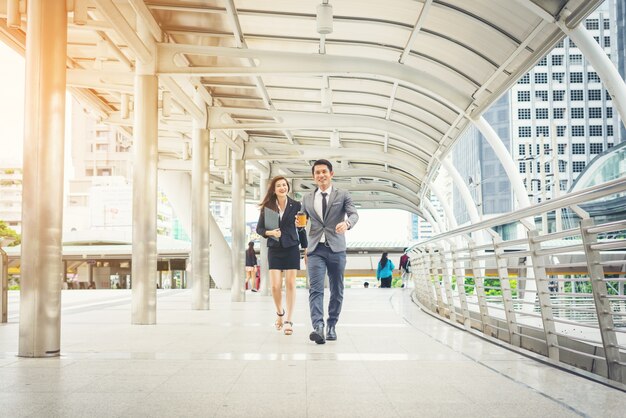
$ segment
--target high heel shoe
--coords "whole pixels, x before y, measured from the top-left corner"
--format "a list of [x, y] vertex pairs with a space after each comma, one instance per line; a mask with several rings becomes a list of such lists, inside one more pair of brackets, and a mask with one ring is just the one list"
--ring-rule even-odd
[[283, 322], [282, 318], [285, 314], [285, 310], [283, 309], [282, 315], [281, 313], [276, 313], [278, 317], [275, 323], [275, 326], [277, 330], [281, 330], [283, 326]]

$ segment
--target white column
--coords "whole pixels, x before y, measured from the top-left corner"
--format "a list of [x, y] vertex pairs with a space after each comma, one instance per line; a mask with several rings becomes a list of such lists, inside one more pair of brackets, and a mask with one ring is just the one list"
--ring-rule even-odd
[[444, 167], [451, 177], [454, 183], [459, 191], [464, 202], [472, 223], [476, 223], [480, 222], [481, 218], [478, 211], [475, 203], [472, 198], [471, 194], [467, 186], [456, 169], [448, 159], [444, 157], [441, 161], [442, 166]]
[[523, 208], [530, 206], [530, 201], [517, 167], [510, 154], [497, 134], [490, 124], [482, 117], [471, 120], [480, 131], [490, 145], [503, 167], [509, 180], [518, 204], [517, 210]]
[[443, 195], [439, 189], [431, 184], [429, 186], [430, 191], [436, 196], [443, 209], [447, 219], [447, 225], [449, 229], [456, 229], [457, 225], [456, 219], [452, 210], [449, 204], [445, 199]]
[[[261, 268], [260, 272], [261, 274], [261, 279], [259, 293], [264, 296], [270, 296], [269, 275], [268, 256], [267, 239], [262, 237], [260, 239], [260, 257], [259, 257]], [[267, 190], [269, 181], [269, 177], [265, 173], [261, 173], [260, 178], [260, 200], [262, 200]]]
[[24, 157], [23, 173], [21, 271], [19, 342], [18, 355], [24, 357], [48, 357], [60, 355], [61, 290], [63, 269], [62, 256], [62, 237], [64, 154], [65, 105], [66, 83], [67, 13], [65, 0], [30, 0], [27, 5], [26, 68], [25, 86]]
[[245, 239], [245, 190], [246, 186], [245, 175], [245, 161], [240, 158], [233, 157], [232, 162], [232, 223], [231, 227], [232, 241], [232, 255], [231, 260], [233, 280], [231, 290], [231, 301], [236, 302], [241, 302], [245, 301], [245, 250], [246, 246]]
[[[133, 163], [133, 228], [132, 283], [131, 324], [150, 325], [156, 323], [156, 303], [157, 249], [156, 245], [157, 193], [158, 131], [158, 80], [154, 70], [154, 62], [142, 63], [137, 59], [136, 66], [135, 79]], [[137, 20], [137, 30], [144, 43], [150, 44], [153, 38], [141, 19]]]
[[557, 22], [562, 31], [574, 41], [577, 46], [596, 71], [613, 100], [613, 104], [616, 108], [620, 116], [622, 123], [626, 125], [626, 84], [613, 64], [600, 45], [596, 42], [592, 36], [583, 25], [584, 19], [571, 29], [566, 25], [564, 20], [572, 13], [566, 9], [562, 15], [562, 19]]
[[8, 258], [6, 253], [0, 247], [0, 323], [8, 323]]
[[[210, 195], [209, 132], [206, 128], [208, 120], [206, 110], [203, 119], [194, 118], [193, 122], [192, 145], [192, 221], [191, 235], [192, 241], [191, 258], [192, 264], [191, 268], [192, 278], [192, 309], [199, 310], [208, 310], [210, 306], [210, 232], [209, 221], [210, 211], [209, 207]], [[193, 100], [200, 109], [206, 109], [206, 104], [197, 91]]]

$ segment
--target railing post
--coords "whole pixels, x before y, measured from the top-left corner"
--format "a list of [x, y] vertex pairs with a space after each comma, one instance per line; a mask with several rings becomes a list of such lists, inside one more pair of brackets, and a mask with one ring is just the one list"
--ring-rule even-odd
[[464, 327], [469, 330], [471, 327], [471, 319], [469, 310], [467, 300], [465, 289], [465, 271], [458, 258], [458, 253], [455, 246], [451, 246], [451, 251], [452, 261], [456, 278], [457, 290], [458, 291]]
[[0, 248], [0, 323], [8, 323], [8, 258], [6, 252]]
[[597, 242], [597, 234], [589, 232], [589, 228], [593, 227], [593, 219], [582, 219], [580, 226], [589, 275], [592, 286], [593, 299], [597, 315], [601, 337], [607, 364], [608, 378], [622, 383], [622, 368], [620, 364], [620, 352], [614, 326], [610, 303], [607, 297], [607, 288], [604, 278], [604, 269], [601, 263], [601, 257], [599, 252], [591, 247]]
[[442, 246], [439, 253], [442, 275], [447, 302], [448, 310], [448, 315], [451, 321], [456, 322], [456, 311], [452, 292], [450, 268], [446, 258], [445, 252]]
[[484, 334], [491, 335], [491, 328], [484, 286], [484, 268], [476, 257], [477, 257], [478, 253], [475, 249], [475, 245], [473, 241], [469, 241], [468, 246], [470, 257], [470, 264], [473, 274], [481, 319], [481, 329]]
[[537, 292], [537, 297], [539, 301], [541, 315], [545, 336], [546, 343], [548, 348], [548, 357], [559, 362], [559, 348], [551, 302], [545, 265], [545, 258], [539, 254], [541, 247], [540, 243], [536, 242], [536, 238], [539, 232], [535, 230], [528, 230], [528, 243], [531, 254], [532, 264]]
[[513, 299], [509, 279], [509, 274], [507, 264], [507, 259], [503, 257], [502, 239], [498, 236], [493, 236], [494, 253], [498, 274], [500, 278], [500, 282], [501, 292], [509, 334], [509, 342], [513, 345], [520, 346], [520, 335], [519, 337], [516, 315], [513, 304]]
[[436, 250], [431, 248], [428, 252], [428, 259], [431, 282], [434, 287], [437, 302], [436, 303], [438, 313], [445, 316], [445, 306], [442, 295], [441, 288], [438, 278], [438, 269], [435, 261], [437, 257], [434, 253]]

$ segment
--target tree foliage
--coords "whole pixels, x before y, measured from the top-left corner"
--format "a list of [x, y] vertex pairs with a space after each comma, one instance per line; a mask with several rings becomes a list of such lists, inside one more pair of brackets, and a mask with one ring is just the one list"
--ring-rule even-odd
[[21, 242], [21, 236], [8, 226], [4, 221], [0, 220], [0, 238], [13, 238], [14, 240], [15, 241], [8, 245], [11, 246], [15, 246], [20, 244]]

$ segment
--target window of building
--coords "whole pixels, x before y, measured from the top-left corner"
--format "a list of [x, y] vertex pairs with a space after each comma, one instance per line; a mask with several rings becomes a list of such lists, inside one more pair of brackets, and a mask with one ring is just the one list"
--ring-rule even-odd
[[608, 19], [603, 19], [603, 26], [605, 30], [611, 29], [610, 28], [610, 20]]
[[540, 84], [546, 84], [547, 82], [547, 73], [542, 73], [535, 73], [534, 75], [534, 79], [535, 83]]
[[590, 101], [597, 100], [602, 100], [602, 91], [598, 89], [588, 90], [588, 98]]
[[558, 42], [555, 46], [555, 48], [563, 48], [564, 46], [564, 41], [562, 40]]
[[578, 125], [576, 126], [572, 126], [571, 128], [572, 136], [575, 137], [580, 137], [585, 136], [585, 126]]
[[607, 48], [611, 46], [611, 38], [609, 36], [605, 36], [604, 39], [604, 47]]
[[540, 66], [547, 66], [547, 57], [543, 57], [538, 63], [537, 65]]
[[526, 173], [526, 163], [524, 162], [519, 162], [519, 173]]
[[600, 107], [590, 107], [589, 110], [589, 118], [593, 119], [602, 118], [602, 108]]
[[568, 43], [570, 48], [575, 48], [576, 46], [573, 40], [572, 39], [568, 39]]
[[573, 101], [582, 101], [583, 99], [583, 90], [571, 90], [570, 93], [570, 100]]
[[558, 153], [559, 155], [563, 155], [565, 154], [565, 150], [566, 144], [557, 144]]
[[536, 171], [534, 172], [539, 173], [540, 173], [541, 165], [541, 164], [538, 160], [536, 163]]
[[614, 135], [613, 130], [613, 125], [607, 125], [607, 136], [612, 136]]
[[551, 58], [551, 62], [553, 66], [562, 65], [563, 65], [563, 55], [552, 55]]
[[592, 137], [596, 137], [600, 136], [600, 138], [603, 134], [603, 132], [602, 125], [590, 125], [589, 128], [589, 135]]
[[566, 128], [568, 127], [564, 126], [557, 126], [557, 137], [563, 137], [565, 136]]
[[613, 116], [613, 111], [612, 107], [607, 107], [606, 110], [606, 117], [608, 118], [612, 118]]
[[528, 91], [518, 91], [518, 101], [523, 102], [529, 102], [530, 100], [530, 92]]
[[518, 153], [520, 156], [524, 156], [526, 153], [526, 149], [525, 144], [519, 144], [518, 147]]
[[547, 161], [544, 165], [544, 172], [547, 173], [551, 173], [551, 164], [548, 162]]
[[572, 119], [584, 119], [584, 108], [571, 108], [570, 113], [571, 120]]
[[524, 120], [525, 119], [531, 119], [531, 109], [518, 109], [518, 119]]
[[565, 191], [567, 190], [568, 182], [567, 180], [560, 180], [559, 183], [560, 189], [561, 191]]
[[583, 81], [583, 73], [581, 72], [574, 72], [570, 73], [570, 82], [573, 83], [582, 83]]
[[548, 113], [548, 109], [546, 108], [539, 108], [537, 109], [536, 110], [536, 118], [539, 119], [547, 119], [549, 118]]
[[561, 72], [553, 72], [552, 75], [552, 80], [557, 82], [559, 83], [563, 83], [564, 79], [565, 73]]
[[549, 135], [549, 127], [547, 126], [537, 126], [536, 129], [536, 136], [538, 137], [543, 135], [544, 137], [548, 137]]
[[593, 38], [596, 42], [596, 43], [600, 44], [600, 37], [598, 36], [593, 36]]
[[587, 19], [585, 22], [586, 29], [591, 30], [598, 30], [599, 28], [599, 20], [597, 19]]
[[556, 119], [563, 119], [564, 117], [564, 113], [565, 109], [563, 108], [554, 108], [553, 111], [553, 118]]
[[535, 95], [536, 99], [543, 101], [548, 101], [548, 91], [544, 90], [537, 90], [539, 91], [535, 91]]
[[586, 165], [584, 161], [576, 161], [572, 162], [572, 171], [575, 173], [579, 173], [583, 171]]
[[614, 145], [612, 142], [607, 142], [607, 149], [612, 148]]
[[540, 154], [540, 146], [539, 144], [535, 144], [535, 154], [538, 155]]
[[559, 166], [559, 172], [563, 173], [564, 172], [566, 171], [567, 166], [567, 162], [563, 160], [559, 160], [558, 162]]
[[532, 131], [531, 132], [531, 127], [527, 126], [522, 126], [518, 128], [519, 137], [531, 137]]
[[570, 54], [569, 59], [571, 65], [582, 65], [583, 63], [583, 58], [582, 54]]
[[554, 90], [552, 96], [553, 94], [553, 101], [563, 101], [565, 92], [564, 90]]
[[585, 153], [585, 144], [583, 143], [573, 143], [572, 146], [572, 154], [577, 155], [584, 155]]
[[529, 84], [530, 82], [530, 76], [527, 72], [524, 76], [519, 79], [518, 84]]
[[590, 154], [599, 154], [603, 152], [603, 144], [601, 143], [590, 143]]
[[591, 71], [587, 73], [587, 81], [590, 83], [601, 82], [601, 81], [597, 73], [592, 71]]
[[605, 90], [605, 99], [608, 101], [612, 100], [612, 98], [607, 90]]

